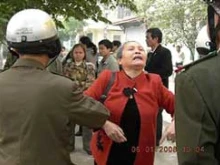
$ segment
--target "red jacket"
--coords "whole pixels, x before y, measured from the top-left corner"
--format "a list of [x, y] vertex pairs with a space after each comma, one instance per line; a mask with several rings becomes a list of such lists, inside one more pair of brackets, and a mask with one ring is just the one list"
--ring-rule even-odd
[[[114, 83], [108, 94], [107, 98], [104, 103], [107, 108], [109, 109], [111, 114], [109, 120], [119, 125], [120, 119], [128, 99], [123, 93], [123, 89], [129, 87], [138, 89], [134, 95], [138, 108], [140, 116], [140, 121], [141, 123], [140, 128], [139, 143], [139, 147], [135, 151], [137, 152], [135, 161], [134, 165], [153, 165], [154, 159], [155, 138], [156, 132], [156, 123], [157, 115], [159, 107], [163, 107], [169, 113], [173, 116], [174, 110], [174, 95], [164, 87], [161, 80], [159, 76], [155, 74], [144, 73], [144, 72], [135, 78], [131, 79], [126, 75], [124, 71], [120, 71], [116, 73], [116, 74]], [[112, 140], [105, 134], [104, 130], [99, 130], [93, 134], [91, 142], [91, 147], [92, 153], [98, 165], [105, 165], [108, 159], [108, 155], [112, 144]], [[105, 69], [100, 75], [96, 81], [90, 87], [85, 93], [87, 95], [92, 97], [98, 101], [103, 92], [106, 87], [111, 76], [111, 71]], [[97, 146], [97, 138], [101, 138], [100, 141], [103, 147], [103, 151], [99, 150]]]

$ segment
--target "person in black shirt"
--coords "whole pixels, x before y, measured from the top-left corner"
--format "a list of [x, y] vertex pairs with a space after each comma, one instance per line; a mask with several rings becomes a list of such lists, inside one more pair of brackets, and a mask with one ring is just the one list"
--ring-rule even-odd
[[[162, 39], [162, 33], [160, 29], [158, 28], [151, 28], [147, 30], [146, 35], [146, 42], [149, 47], [151, 47], [151, 51], [152, 52], [148, 53], [148, 58], [145, 69], [147, 72], [152, 73], [158, 74], [161, 78], [164, 86], [168, 88], [169, 76], [171, 76], [173, 71], [172, 59], [170, 50], [166, 48], [161, 45]], [[159, 142], [161, 138], [162, 134], [163, 121], [162, 116], [162, 108], [160, 108], [157, 119], [157, 134], [156, 145], [159, 146]]]

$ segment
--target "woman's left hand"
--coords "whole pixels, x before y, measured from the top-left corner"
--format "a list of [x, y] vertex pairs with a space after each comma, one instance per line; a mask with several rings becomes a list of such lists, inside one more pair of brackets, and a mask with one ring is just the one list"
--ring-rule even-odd
[[162, 144], [167, 137], [168, 142], [169, 141], [174, 142], [176, 141], [175, 132], [175, 120], [173, 120], [170, 125], [168, 125], [163, 133], [162, 137], [160, 141], [160, 144]]
[[126, 142], [127, 140], [122, 129], [119, 126], [112, 122], [107, 120], [103, 127], [104, 130], [108, 137], [114, 141], [118, 143]]

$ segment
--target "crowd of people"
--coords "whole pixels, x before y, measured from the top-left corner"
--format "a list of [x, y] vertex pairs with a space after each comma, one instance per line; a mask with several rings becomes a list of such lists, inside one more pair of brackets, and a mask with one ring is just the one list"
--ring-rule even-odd
[[[206, 55], [202, 54], [202, 58], [187, 65], [182, 65], [185, 57], [180, 45], [176, 45], [177, 61], [173, 65], [171, 51], [162, 45], [163, 34], [160, 28], [149, 28], [146, 32], [146, 45], [151, 48], [151, 52], [146, 52], [141, 44], [136, 41], [127, 41], [123, 43], [106, 39], [101, 40], [97, 47], [88, 36], [81, 36], [78, 43], [72, 46], [69, 52], [61, 45], [53, 19], [44, 11], [37, 9], [26, 9], [15, 14], [10, 20], [7, 26], [6, 36], [9, 52], [4, 70], [0, 75], [0, 165], [28, 165], [32, 164], [45, 165], [51, 164], [56, 165], [73, 165], [68, 154], [75, 149], [75, 135], [82, 136], [83, 148], [88, 155], [92, 155], [94, 159], [94, 165], [153, 165], [155, 153], [165, 137], [172, 142], [176, 141], [178, 161], [179, 165], [220, 165], [220, 112], [218, 108], [218, 101], [220, 97], [219, 85], [220, 79], [217, 72], [219, 68], [220, 28], [220, 1], [207, 1], [208, 5], [208, 23], [206, 27], [209, 38], [209, 48], [206, 48]], [[169, 89], [169, 77], [173, 72], [173, 66], [179, 68], [176, 78], [175, 87], [175, 95]], [[163, 122], [162, 115], [163, 109], [173, 117], [163, 135]], [[75, 133], [76, 124], [79, 125], [79, 131]]]

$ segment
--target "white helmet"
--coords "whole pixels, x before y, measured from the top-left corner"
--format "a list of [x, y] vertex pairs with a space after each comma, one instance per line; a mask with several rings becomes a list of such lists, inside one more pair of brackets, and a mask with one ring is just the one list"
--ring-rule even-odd
[[211, 50], [210, 45], [210, 41], [211, 43], [209, 36], [208, 37], [207, 25], [203, 26], [201, 30], [199, 32], [196, 39], [196, 49], [200, 56], [201, 57], [205, 55], [209, 54], [209, 53]]
[[220, 1], [218, 0], [204, 0], [208, 5], [207, 11], [208, 15], [208, 22], [209, 34], [211, 42], [210, 43], [211, 51], [213, 51], [217, 49], [216, 40], [218, 38], [217, 33], [220, 29], [220, 21], [216, 22], [215, 15], [216, 14], [218, 14], [220, 17]]
[[6, 35], [6, 39], [10, 48], [14, 48], [21, 54], [40, 54], [44, 53], [49, 55], [51, 58], [59, 54], [61, 50], [61, 45], [59, 39], [57, 35], [57, 30], [54, 22], [50, 16], [45, 12], [41, 10], [37, 9], [27, 9], [19, 12], [14, 15], [10, 20], [7, 26]]

